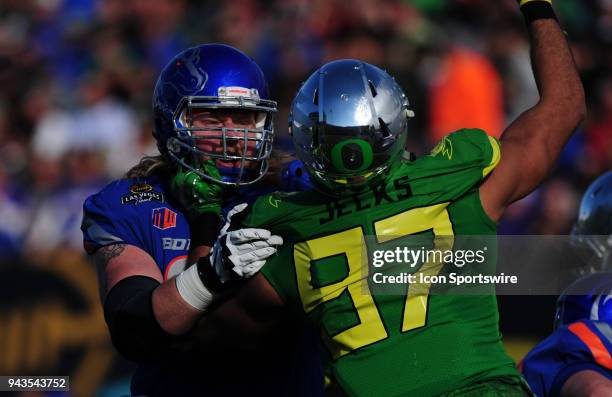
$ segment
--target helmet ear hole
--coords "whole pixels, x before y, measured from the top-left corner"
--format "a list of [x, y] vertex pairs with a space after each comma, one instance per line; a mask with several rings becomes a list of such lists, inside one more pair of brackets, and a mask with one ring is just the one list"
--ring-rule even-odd
[[176, 155], [177, 154], [179, 154], [181, 150], [181, 147], [176, 138], [169, 138], [167, 142], [167, 147], [168, 151]]
[[383, 118], [378, 118], [378, 119], [380, 126], [382, 136], [386, 139], [392, 136], [392, 134], [389, 129], [387, 125], [382, 119]]
[[376, 97], [377, 95], [377, 91], [374, 85], [371, 80], [368, 80], [368, 84], [371, 91], [373, 97]]
[[318, 147], [320, 145], [319, 138], [319, 130], [318, 126], [314, 126], [312, 130], [312, 139], [311, 146], [313, 149]]

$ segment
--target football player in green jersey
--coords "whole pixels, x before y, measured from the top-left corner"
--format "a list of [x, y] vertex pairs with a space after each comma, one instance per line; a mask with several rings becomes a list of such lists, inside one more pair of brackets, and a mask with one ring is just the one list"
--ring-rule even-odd
[[[330, 393], [353, 396], [523, 396], [531, 393], [502, 347], [495, 295], [429, 295], [406, 286], [404, 294], [371, 294], [362, 280], [369, 275], [362, 267], [363, 251], [373, 248], [363, 243], [365, 236], [374, 236], [374, 244], [384, 245], [399, 237], [413, 235], [435, 236], [496, 235], [496, 223], [508, 205], [535, 190], [550, 170], [569, 136], [585, 115], [584, 93], [566, 40], [548, 0], [524, 0], [520, 2], [530, 35], [534, 70], [541, 100], [507, 127], [500, 142], [475, 129], [462, 129], [446, 136], [429, 155], [412, 162], [403, 155], [410, 113], [407, 98], [391, 76], [374, 66], [355, 60], [334, 61], [320, 68], [302, 85], [291, 107], [290, 126], [296, 150], [317, 189], [292, 195], [273, 194], [261, 197], [246, 211], [241, 207], [244, 227], [264, 227], [284, 237], [284, 244], [257, 275], [236, 291], [235, 295], [206, 316], [201, 325], [216, 332], [233, 333], [244, 339], [247, 332], [257, 334], [277, 324], [278, 313], [289, 310], [304, 316], [319, 329]], [[433, 275], [442, 269], [425, 262], [416, 272]], [[235, 323], [217, 320], [222, 312], [233, 312]]]

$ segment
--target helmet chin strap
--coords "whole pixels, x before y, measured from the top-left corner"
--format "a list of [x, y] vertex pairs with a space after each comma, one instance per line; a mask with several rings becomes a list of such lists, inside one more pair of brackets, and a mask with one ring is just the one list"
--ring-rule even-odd
[[[263, 178], [269, 167], [269, 163], [264, 159], [257, 161], [261, 168], [243, 168], [242, 175], [240, 173], [240, 167], [221, 167], [214, 165], [220, 174], [220, 178], [214, 178], [201, 170], [199, 164], [194, 164], [195, 160], [192, 158], [187, 159], [176, 154], [181, 147], [189, 149], [193, 147], [175, 138], [170, 138], [167, 143], [168, 155], [177, 163], [195, 172], [210, 182], [217, 183], [227, 186], [237, 185], [238, 186], [247, 186], [253, 184]], [[261, 171], [256, 171], [257, 169]]]
[[[217, 167], [221, 175], [223, 182], [233, 183], [237, 182], [240, 175], [240, 167]], [[252, 178], [256, 173], [251, 169], [244, 168], [242, 172], [242, 180], [248, 180]]]

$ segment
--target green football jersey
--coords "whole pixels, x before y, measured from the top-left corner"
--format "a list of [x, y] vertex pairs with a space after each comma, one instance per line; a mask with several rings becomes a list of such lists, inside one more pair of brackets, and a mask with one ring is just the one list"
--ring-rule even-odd
[[[374, 245], [385, 243], [398, 237], [428, 233], [435, 236], [474, 235], [496, 235], [496, 225], [484, 212], [479, 197], [478, 188], [483, 179], [500, 161], [499, 143], [479, 129], [463, 129], [446, 136], [429, 155], [412, 162], [400, 162], [392, 168], [385, 184], [335, 198], [313, 191], [289, 194], [275, 193], [259, 197], [244, 225], [265, 227], [284, 238], [284, 244], [262, 269], [263, 274], [287, 305], [304, 314], [320, 328], [328, 379], [350, 396], [430, 396], [452, 391], [472, 383], [500, 376], [518, 376], [514, 363], [505, 353], [498, 327], [498, 315], [495, 295], [432, 295], [411, 293], [407, 284], [405, 294], [370, 294], [363, 280], [372, 269], [362, 268], [365, 236], [374, 236]], [[375, 249], [370, 242], [365, 250]]]

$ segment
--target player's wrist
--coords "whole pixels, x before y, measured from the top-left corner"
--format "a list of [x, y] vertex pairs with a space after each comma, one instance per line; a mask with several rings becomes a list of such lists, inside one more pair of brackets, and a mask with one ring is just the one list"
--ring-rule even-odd
[[557, 20], [556, 15], [552, 6], [552, 0], [520, 0], [519, 4], [521, 12], [523, 15], [527, 25], [536, 20], [543, 19], [552, 19]]
[[216, 294], [222, 293], [224, 289], [227, 289], [221, 281], [213, 265], [214, 252], [210, 252], [207, 256], [200, 257], [198, 262], [193, 266], [197, 268], [200, 279], [207, 289], [212, 292]]
[[212, 254], [210, 254], [199, 258], [198, 262], [179, 274], [176, 279], [176, 286], [179, 294], [183, 300], [198, 311], [205, 312], [214, 300], [233, 290], [239, 280], [234, 280], [227, 282], [222, 282], [213, 265], [212, 260]]
[[[199, 258], [197, 263], [193, 266], [198, 268], [198, 274], [205, 288], [217, 297], [221, 297], [228, 294], [241, 284], [244, 276], [240, 276], [234, 273], [231, 269], [234, 265], [225, 257], [231, 254], [229, 251], [215, 253], [214, 249], [207, 255]], [[224, 250], [221, 245], [216, 245], [217, 250]]]
[[214, 293], [210, 288], [205, 285], [203, 276], [200, 271], [198, 265], [194, 264], [182, 272], [177, 276], [175, 281], [177, 290], [182, 299], [193, 308], [201, 312], [205, 312], [212, 303], [214, 299]]

